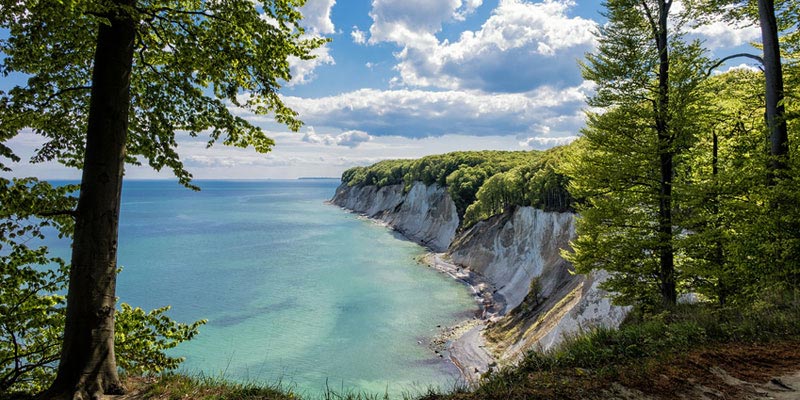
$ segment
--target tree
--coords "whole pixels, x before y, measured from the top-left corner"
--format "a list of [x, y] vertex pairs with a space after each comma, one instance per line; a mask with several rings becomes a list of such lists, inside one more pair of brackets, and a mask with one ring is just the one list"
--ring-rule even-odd
[[[0, 28], [7, 29], [11, 36], [0, 43], [3, 54], [0, 72], [26, 74], [28, 84], [0, 94], [0, 143], [9, 140], [28, 127], [48, 140], [34, 155], [33, 161], [54, 160], [83, 170], [77, 209], [36, 211], [74, 216], [73, 251], [70, 270], [64, 338], [57, 376], [45, 398], [91, 398], [124, 391], [117, 375], [114, 350], [114, 326], [117, 232], [124, 164], [146, 162], [157, 170], [169, 167], [183, 185], [191, 186], [191, 174], [183, 167], [177, 152], [176, 132], [185, 132], [192, 137], [209, 130], [209, 146], [221, 139], [223, 143], [243, 147], [252, 146], [259, 152], [269, 151], [273, 143], [262, 130], [230, 112], [229, 106], [242, 107], [260, 114], [272, 113], [277, 121], [297, 130], [301, 123], [294, 112], [283, 104], [277, 91], [290, 77], [289, 58], [310, 59], [310, 51], [324, 43], [324, 39], [306, 37], [299, 24], [301, 0], [270, 0], [257, 7], [251, 0], [210, 1], [186, 0], [76, 0], [21, 2], [14, 0], [0, 1]], [[3, 143], [0, 154], [13, 162], [20, 159]]]
[[[33, 218], [37, 210], [61, 209], [74, 207], [74, 200], [65, 195], [76, 187], [66, 186], [55, 188], [44, 182], [39, 182], [34, 179], [19, 179], [11, 180], [0, 178], [0, 251], [0, 316], [0, 393], [11, 393], [17, 391], [33, 392], [42, 390], [52, 372], [53, 365], [58, 359], [64, 317], [63, 308], [64, 298], [57, 293], [65, 288], [66, 274], [66, 262], [60, 259], [48, 256], [46, 247], [36, 245], [37, 240], [42, 239], [46, 230], [53, 228], [69, 231], [73, 222], [68, 216], [56, 216], [52, 218]], [[41, 268], [49, 264], [54, 265], [51, 269]]]
[[600, 111], [588, 113], [587, 127], [583, 132], [586, 144], [566, 169], [571, 180], [570, 191], [576, 198], [585, 199], [578, 222], [578, 237], [573, 244], [575, 252], [567, 256], [581, 272], [602, 268], [615, 272], [606, 286], [621, 294], [617, 300], [625, 303], [642, 302], [660, 304], [668, 308], [675, 304], [677, 299], [675, 255], [676, 222], [673, 213], [676, 204], [674, 193], [675, 164], [682, 152], [692, 143], [695, 117], [701, 113], [698, 90], [706, 63], [698, 43], [684, 43], [677, 32], [682, 24], [679, 19], [669, 21], [672, 1], [632, 0], [613, 0], [606, 3], [608, 24], [600, 29], [598, 51], [588, 55], [583, 68], [584, 77], [597, 83], [597, 93], [587, 103]]
[[686, 181], [681, 210], [681, 224], [690, 234], [683, 236], [682, 243], [687, 259], [683, 267], [690, 279], [690, 290], [725, 305], [746, 299], [750, 295], [759, 291], [753, 283], [769, 280], [768, 263], [752, 262], [755, 258], [764, 261], [753, 230], [763, 212], [757, 200], [766, 192], [764, 176], [767, 167], [763, 136], [763, 78], [760, 73], [740, 69], [710, 77], [705, 88], [715, 95], [708, 97], [711, 110], [704, 119], [695, 144], [687, 153], [683, 177]]
[[774, 0], [758, 0], [758, 13], [762, 36], [765, 84], [765, 104], [766, 108], [765, 117], [770, 139], [770, 168], [772, 176], [786, 170], [789, 153], [788, 130], [785, 116], [783, 75], [781, 63], [781, 55], [779, 42]]
[[[720, 60], [715, 67], [732, 58], [744, 56], [756, 59], [760, 62], [763, 74], [759, 74], [762, 83], [758, 91], [761, 103], [750, 103], [750, 107], [760, 112], [760, 122], [758, 151], [768, 156], [761, 160], [766, 168], [753, 167], [735, 172], [747, 177], [757, 171], [766, 184], [754, 180], [739, 193], [761, 207], [736, 215], [739, 225], [736, 231], [740, 236], [736, 241], [744, 247], [736, 249], [738, 258], [730, 261], [737, 265], [748, 264], [746, 270], [757, 271], [766, 281], [797, 284], [798, 278], [797, 254], [800, 248], [797, 237], [800, 233], [795, 217], [797, 198], [797, 164], [796, 123], [797, 114], [796, 99], [799, 33], [797, 21], [800, 16], [800, 3], [793, 0], [714, 0], [688, 2], [689, 10], [703, 22], [721, 17], [731, 21], [759, 24], [762, 38], [763, 57], [746, 54], [731, 55]], [[742, 220], [752, 224], [741, 224]], [[768, 140], [763, 140], [765, 132]], [[729, 80], [735, 85], [735, 80]]]
[[[727, 60], [737, 57], [744, 56], [757, 59], [762, 64], [765, 83], [765, 121], [769, 137], [769, 180], [773, 182], [778, 175], [785, 174], [788, 167], [789, 147], [789, 140], [784, 101], [785, 96], [783, 71], [779, 33], [783, 29], [792, 28], [796, 29], [798, 6], [787, 0], [778, 0], [778, 9], [774, 0], [714, 0], [710, 1], [688, 1], [689, 8], [702, 17], [715, 17], [721, 15], [731, 21], [758, 21], [761, 30], [763, 57], [754, 56], [747, 54], [736, 54], [723, 58], [716, 66]], [[778, 22], [783, 22], [782, 28]], [[778, 18], [781, 13], [783, 18]]]

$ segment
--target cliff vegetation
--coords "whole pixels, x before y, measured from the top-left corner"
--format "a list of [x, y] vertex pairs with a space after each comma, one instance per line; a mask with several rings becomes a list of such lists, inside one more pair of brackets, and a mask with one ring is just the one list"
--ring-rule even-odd
[[520, 151], [516, 152], [500, 151], [455, 152], [441, 155], [435, 155], [412, 160], [385, 160], [369, 166], [351, 168], [343, 173], [341, 181], [349, 186], [371, 186], [381, 187], [402, 184], [407, 191], [415, 181], [428, 185], [438, 185], [446, 188], [456, 206], [464, 228], [498, 213], [511, 206], [532, 206], [550, 211], [572, 211], [573, 200], [566, 188], [569, 180], [557, 170], [571, 147], [567, 146], [543, 151]]

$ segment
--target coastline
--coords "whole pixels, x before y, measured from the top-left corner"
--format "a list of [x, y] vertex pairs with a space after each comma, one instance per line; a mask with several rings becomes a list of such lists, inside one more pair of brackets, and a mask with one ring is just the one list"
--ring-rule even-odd
[[[463, 283], [472, 290], [473, 294], [481, 309], [481, 315], [471, 320], [465, 320], [451, 327], [445, 328], [442, 333], [432, 340], [431, 345], [434, 351], [442, 351], [447, 353], [451, 361], [460, 371], [463, 378], [468, 384], [476, 383], [483, 374], [491, 370], [496, 364], [496, 359], [486, 347], [486, 342], [482, 334], [488, 323], [494, 321], [500, 316], [499, 312], [506, 306], [501, 296], [495, 296], [495, 288], [486, 281], [480, 274], [447, 261], [445, 253], [428, 252], [421, 261], [430, 267]], [[435, 348], [438, 344], [443, 350]]]
[[371, 222], [391, 229], [404, 239], [415, 243], [425, 248], [428, 252], [419, 258], [419, 262], [464, 284], [470, 289], [480, 309], [480, 314], [470, 319], [463, 320], [452, 326], [442, 326], [440, 332], [432, 338], [428, 346], [433, 353], [442, 356], [446, 355], [451, 362], [456, 366], [465, 382], [469, 384], [476, 383], [482, 374], [486, 373], [496, 365], [496, 360], [486, 347], [486, 343], [481, 332], [486, 328], [488, 323], [498, 319], [500, 313], [505, 307], [505, 300], [500, 296], [495, 294], [496, 290], [483, 276], [470, 270], [451, 263], [446, 258], [446, 253], [438, 253], [425, 244], [406, 236], [399, 230], [387, 222], [344, 207], [329, 200], [324, 203], [335, 206]]

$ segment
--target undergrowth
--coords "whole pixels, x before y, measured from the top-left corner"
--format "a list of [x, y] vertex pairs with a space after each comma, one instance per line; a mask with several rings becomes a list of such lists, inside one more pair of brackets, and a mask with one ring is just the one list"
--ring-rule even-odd
[[[645, 364], [664, 363], [671, 357], [707, 346], [731, 343], [763, 343], [782, 340], [800, 340], [800, 294], [795, 293], [772, 295], [768, 300], [756, 302], [746, 307], [721, 307], [705, 304], [680, 305], [669, 312], [646, 316], [635, 310], [619, 329], [598, 328], [567, 337], [561, 345], [549, 351], [531, 350], [518, 365], [505, 367], [484, 377], [473, 393], [462, 392], [429, 396], [425, 398], [542, 398], [559, 397], [565, 391], [585, 390], [589, 393], [605, 387], [622, 373], [629, 374], [631, 370], [641, 370]], [[591, 377], [590, 387], [572, 387], [571, 378]]]
[[[478, 385], [471, 390], [459, 385], [446, 392], [429, 389], [421, 392], [401, 394], [401, 399], [521, 399], [550, 398], [594, 398], [618, 379], [637, 374], [646, 381], [650, 372], [669, 364], [676, 357], [698, 349], [729, 344], [760, 344], [800, 340], [800, 293], [773, 295], [769, 299], [742, 306], [721, 307], [705, 304], [681, 305], [669, 312], [646, 316], [634, 310], [619, 329], [598, 328], [567, 337], [560, 346], [549, 351], [531, 350], [516, 366], [507, 366], [483, 376]], [[320, 394], [312, 395], [297, 392], [290, 387], [279, 383], [271, 386], [260, 383], [237, 383], [218, 378], [168, 373], [150, 378], [131, 378], [141, 389], [133, 399], [177, 400], [182, 399], [221, 400], [231, 399], [254, 400], [383, 400], [394, 398], [386, 393], [373, 394], [354, 391], [328, 389]]]
[[[171, 400], [187, 399], [200, 400], [334, 400], [386, 400], [398, 398], [387, 393], [368, 393], [345, 388], [335, 389], [327, 386], [323, 393], [311, 395], [295, 391], [290, 386], [279, 383], [272, 385], [247, 382], [243, 383], [228, 381], [223, 378], [209, 377], [200, 375], [191, 377], [181, 374], [170, 373], [156, 377], [153, 383], [147, 384], [148, 388], [138, 399]], [[413, 393], [409, 392], [403, 394], [399, 397], [406, 400], [417, 399], [423, 396], [431, 396], [437, 393], [434, 389], [428, 389], [422, 392]], [[464, 387], [454, 387], [453, 391], [463, 391]]]

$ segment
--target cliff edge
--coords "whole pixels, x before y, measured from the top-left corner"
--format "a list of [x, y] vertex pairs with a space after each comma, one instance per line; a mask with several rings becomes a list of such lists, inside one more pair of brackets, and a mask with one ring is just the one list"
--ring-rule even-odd
[[495, 313], [488, 314], [487, 320], [451, 343], [452, 356], [468, 379], [487, 371], [493, 359], [502, 362], [514, 362], [527, 350], [533, 348], [548, 349], [558, 344], [564, 336], [599, 325], [617, 327], [627, 313], [627, 308], [613, 306], [599, 285], [606, 276], [603, 272], [587, 275], [575, 274], [570, 263], [561, 257], [561, 250], [569, 248], [569, 243], [575, 236], [575, 214], [542, 211], [531, 207], [513, 207], [458, 233], [460, 222], [455, 206], [446, 189], [437, 185], [428, 186], [416, 181], [406, 193], [401, 184], [382, 187], [341, 185], [332, 199], [333, 204], [384, 222], [412, 240], [442, 254], [438, 257], [473, 273], [480, 286], [488, 290], [495, 303]]
[[375, 186], [350, 186], [343, 184], [338, 187], [331, 203], [374, 219], [382, 221], [401, 233], [407, 238], [438, 252], [445, 252], [455, 236], [459, 223], [459, 219], [454, 202], [444, 188], [437, 185], [427, 186], [420, 182], [415, 182], [406, 193], [402, 185], [392, 185], [379, 188]]

